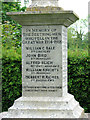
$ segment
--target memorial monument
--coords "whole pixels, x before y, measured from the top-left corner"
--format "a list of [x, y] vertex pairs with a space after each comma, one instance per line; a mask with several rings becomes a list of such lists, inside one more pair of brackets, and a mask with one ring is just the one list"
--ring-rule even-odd
[[84, 112], [83, 108], [80, 107], [78, 102], [74, 99], [74, 96], [68, 93], [67, 86], [67, 28], [77, 20], [78, 20], [78, 16], [72, 11], [66, 11], [62, 9], [62, 8], [58, 6], [58, 0], [32, 0], [32, 4], [29, 6], [25, 12], [11, 12], [7, 13], [11, 18], [17, 22], [22, 25], [22, 97], [18, 98], [14, 103], [13, 106], [8, 109], [8, 113], [3, 117], [8, 118], [79, 118], [84, 117]]

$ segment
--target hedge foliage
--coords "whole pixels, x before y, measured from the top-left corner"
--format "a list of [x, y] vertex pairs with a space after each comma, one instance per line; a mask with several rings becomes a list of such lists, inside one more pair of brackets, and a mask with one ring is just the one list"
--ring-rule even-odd
[[[69, 93], [73, 94], [76, 100], [80, 102], [80, 104], [85, 110], [85, 112], [90, 112], [89, 109], [90, 108], [89, 103], [89, 97], [88, 99], [89, 91], [88, 92], [89, 84], [89, 80], [88, 75], [89, 77], [88, 59], [88, 53], [83, 51], [79, 53], [79, 51], [71, 51], [70, 49], [68, 56], [69, 56], [68, 61], [68, 81]], [[11, 49], [7, 50], [4, 49], [2, 62], [3, 62], [2, 79], [3, 80], [2, 83], [3, 87], [2, 88], [2, 96], [3, 96], [2, 100], [3, 107], [3, 111], [7, 111], [9, 107], [13, 105], [14, 100], [21, 96], [22, 89], [21, 74], [21, 57], [20, 52], [18, 54], [14, 49], [10, 50]], [[18, 50], [20, 51], [22, 50]]]
[[2, 61], [2, 111], [7, 111], [8, 107], [9, 107], [13, 104], [14, 100], [21, 96], [22, 87], [21, 83], [22, 85], [21, 78], [21, 55], [20, 55], [17, 53], [16, 52], [14, 49], [5, 50], [5, 47], [4, 49]]
[[90, 91], [89, 84], [89, 62], [88, 51], [84, 50], [80, 51], [79, 50], [75, 51], [71, 51], [70, 49], [69, 53], [68, 62], [68, 81], [69, 93], [73, 94], [75, 98], [80, 104], [84, 109], [86, 113], [87, 111], [89, 114], [90, 110], [90, 106], [89, 102], [90, 104], [89, 91]]

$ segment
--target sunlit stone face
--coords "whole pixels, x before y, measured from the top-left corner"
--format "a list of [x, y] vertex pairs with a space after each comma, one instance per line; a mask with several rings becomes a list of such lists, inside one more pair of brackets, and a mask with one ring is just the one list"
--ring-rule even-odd
[[60, 0], [32, 0], [32, 2], [31, 6], [35, 6], [33, 7], [40, 6], [44, 6], [42, 7], [50, 6], [54, 6], [54, 7], [58, 6], [58, 1]]

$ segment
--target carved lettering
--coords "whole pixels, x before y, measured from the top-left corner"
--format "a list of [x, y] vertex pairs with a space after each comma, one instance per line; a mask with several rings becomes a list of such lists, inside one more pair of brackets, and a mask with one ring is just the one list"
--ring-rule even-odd
[[[23, 49], [23, 53], [24, 53], [22, 57], [23, 57], [23, 79], [24, 85], [23, 83], [23, 88], [25, 92], [30, 92], [30, 94], [34, 94], [33, 93], [38, 91], [39, 92], [56, 92], [62, 89], [61, 84], [62, 84], [61, 79], [61, 67], [62, 67], [61, 63], [62, 59], [61, 55], [62, 35], [59, 26], [24, 26], [23, 29], [23, 37], [22, 41]], [[27, 84], [29, 85], [26, 85]]]

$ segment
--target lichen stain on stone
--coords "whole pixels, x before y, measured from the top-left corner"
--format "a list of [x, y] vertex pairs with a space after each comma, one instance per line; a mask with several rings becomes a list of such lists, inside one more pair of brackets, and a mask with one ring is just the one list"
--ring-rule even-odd
[[27, 8], [26, 11], [35, 12], [43, 13], [50, 12], [57, 12], [62, 11], [64, 10], [60, 7], [52, 7], [49, 6], [45, 7], [35, 7]]

